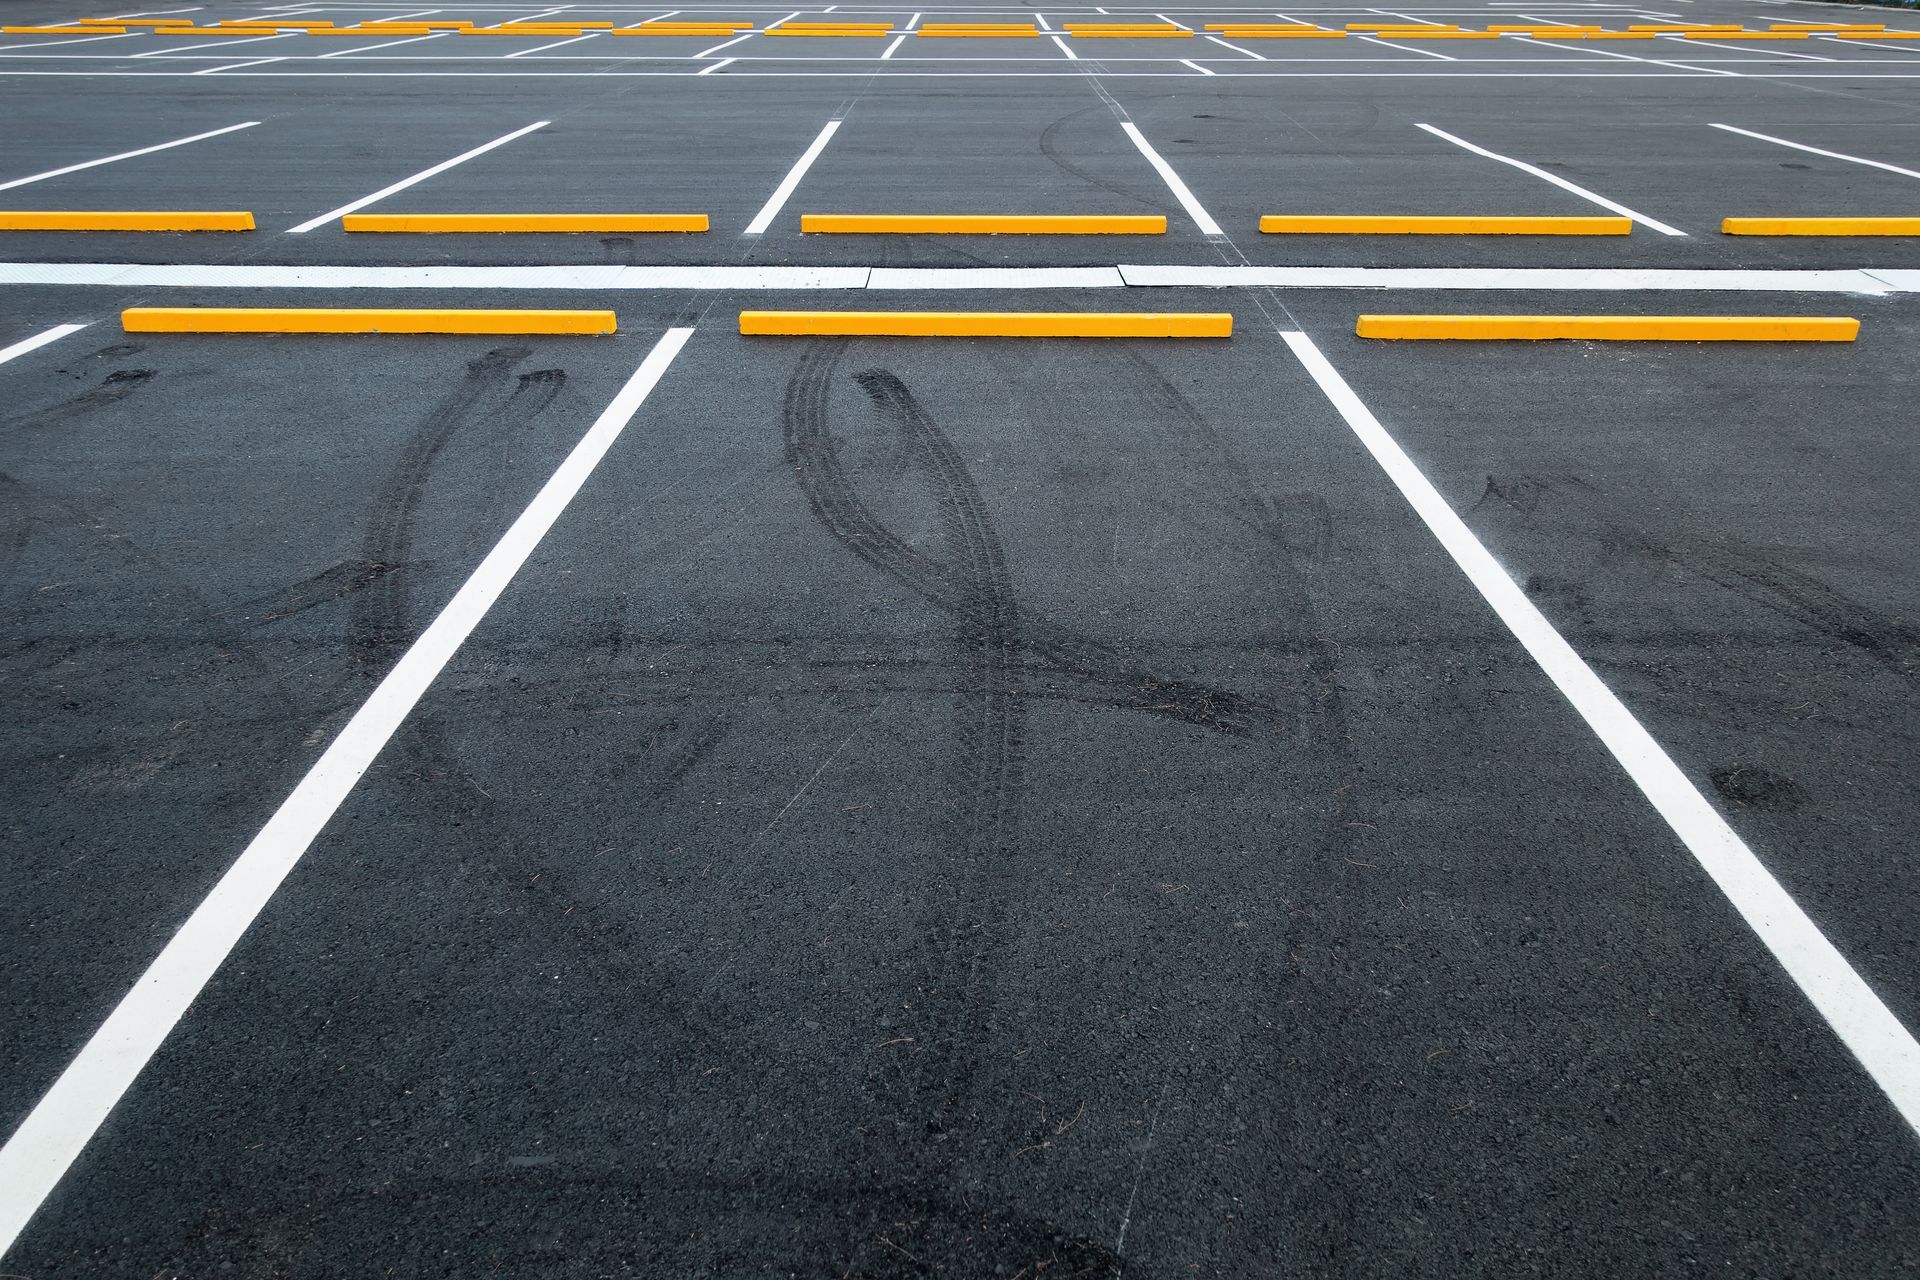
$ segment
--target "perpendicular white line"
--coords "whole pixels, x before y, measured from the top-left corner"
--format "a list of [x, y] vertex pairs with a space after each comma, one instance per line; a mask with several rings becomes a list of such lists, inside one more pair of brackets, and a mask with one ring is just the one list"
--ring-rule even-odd
[[1711, 123], [1710, 127], [1804, 152], [1858, 164], [1914, 178], [1920, 178], [1920, 172], [1888, 163], [1815, 147], [1721, 123]]
[[1716, 42], [1705, 40], [1688, 39], [1683, 42], [1689, 47], [1706, 47], [1753, 55], [1750, 60], [1761, 61], [1769, 57], [1780, 57], [1830, 63], [1838, 60], [1834, 58], [1793, 52], [1775, 48], [1759, 49], [1743, 46], [1731, 46]]
[[1569, 52], [1578, 52], [1602, 57], [1717, 75], [1741, 78], [1740, 73], [1725, 69], [1636, 56], [1610, 50], [1605, 50], [1583, 45], [1576, 50], [1560, 44], [1532, 37], [1523, 36], [1518, 38], [1528, 43], [1542, 44]]
[[1480, 156], [1514, 167], [1650, 229], [1669, 236], [1682, 237], [1687, 233], [1608, 199], [1556, 175], [1523, 161], [1493, 152], [1425, 123], [1416, 123], [1417, 128]]
[[0, 364], [3, 364], [87, 327], [83, 322], [59, 325], [0, 349]]
[[737, 57], [729, 57], [710, 64], [695, 74], [703, 76], [712, 74], [738, 61]]
[[508, 586], [619, 437], [694, 330], [674, 327], [657, 342], [641, 365], [432, 623], [405, 653], [0, 1149], [0, 1257], [6, 1253], [420, 699]]
[[1191, 191], [1172, 168], [1151, 145], [1132, 122], [1124, 121], [1120, 125], [1143, 155], [1154, 168], [1204, 235], [1219, 236], [1223, 234], [1219, 225], [1198, 201]]
[[249, 121], [147, 147], [108, 156], [0, 183], [0, 191], [13, 188], [98, 166], [137, 157], [188, 144], [255, 126], [261, 122]]
[[1280, 335], [1356, 436], [1463, 573], [1573, 707], [1871, 1077], [1907, 1124], [1920, 1134], [1920, 1045], [1621, 701], [1545, 618], [1372, 414], [1306, 334], [1291, 330]]
[[1062, 37], [1056, 35], [1049, 37], [1065, 56], [1066, 60], [1079, 60], [1078, 56]]
[[829, 121], [789, 171], [767, 201], [745, 229], [745, 234], [753, 235], [763, 234], [797, 187], [807, 171], [823, 150], [839, 127], [841, 120]]
[[546, 126], [549, 121], [538, 121], [438, 164], [364, 197], [288, 229], [289, 234], [305, 233], [358, 210], [536, 130]]
[[882, 60], [889, 60], [904, 41], [909, 38], [908, 34], [903, 32], [892, 40], [880, 56]]
[[903, 30], [911, 31], [916, 29], [921, 19], [922, 15], [920, 12], [916, 12], [911, 15]]

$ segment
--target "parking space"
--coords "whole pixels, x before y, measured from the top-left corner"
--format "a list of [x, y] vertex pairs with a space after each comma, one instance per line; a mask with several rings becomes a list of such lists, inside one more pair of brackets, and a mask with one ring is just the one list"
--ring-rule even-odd
[[[1723, 236], [1723, 217], [1912, 217], [1920, 179], [1909, 52], [1842, 42], [1236, 36], [1209, 23], [1667, 22], [1630, 2], [1454, 10], [990, 10], [305, 5], [192, 11], [194, 30], [0, 36], [0, 361], [0, 587], [12, 616], [0, 939], [0, 1252], [10, 1275], [547, 1275], [1156, 1276], [1516, 1272], [1900, 1275], [1920, 1268], [1920, 1060], [1915, 907], [1913, 434], [1920, 236]], [[1857, 319], [1857, 341], [1410, 341], [1358, 337], [1359, 316]], [[705, 215], [706, 230], [349, 232], [345, 217]], [[1165, 217], [1165, 233], [820, 231], [805, 217]], [[250, 232], [30, 231], [37, 214], [246, 209]], [[1885, 8], [1705, 1], [1698, 21], [1913, 20]], [[1131, 316], [1161, 338], [832, 337], [850, 325], [1078, 333]], [[1627, 218], [1626, 235], [1513, 235], [1419, 218]], [[1394, 233], [1263, 234], [1263, 215], [1406, 217]], [[376, 27], [354, 35], [203, 33], [260, 14]], [[278, 333], [127, 332], [123, 308], [180, 308], [180, 328], [259, 323]], [[508, 333], [571, 310], [618, 313], [610, 337]], [[928, 22], [1031, 22], [1032, 38], [921, 37]], [[560, 24], [502, 36], [403, 27], [407, 20]], [[772, 35], [783, 23], [884, 23], [879, 35]], [[722, 33], [630, 37], [614, 28], [706, 19]], [[750, 310], [810, 336], [743, 337]], [[1088, 35], [1130, 21], [1194, 35]], [[22, 23], [76, 21], [28, 0]]]

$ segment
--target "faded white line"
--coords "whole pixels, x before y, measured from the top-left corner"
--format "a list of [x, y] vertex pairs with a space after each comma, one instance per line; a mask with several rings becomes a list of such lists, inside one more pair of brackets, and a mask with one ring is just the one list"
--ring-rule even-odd
[[1920, 178], [1920, 172], [1888, 163], [1823, 149], [1721, 123], [1711, 123], [1709, 127], [1808, 153], [1858, 164], [1914, 178]]
[[86, 327], [82, 322], [55, 326], [38, 334], [0, 349], [0, 366]]
[[1130, 121], [1123, 121], [1120, 125], [1143, 155], [1159, 174], [1182, 206], [1204, 234], [1210, 236], [1219, 236], [1224, 234], [1219, 226], [1177, 174], [1144, 137], [1137, 127]]
[[1485, 149], [1426, 123], [1416, 123], [1417, 128], [1480, 156], [1511, 166], [1578, 196], [1594, 204], [1668, 236], [1687, 236], [1685, 232], [1642, 214], [1529, 163]]
[[694, 330], [674, 327], [659, 339], [641, 365], [432, 623], [394, 666], [0, 1150], [0, 1255], [4, 1255], [72, 1165], [411, 711], [518, 573], [661, 379]]
[[1379, 466], [1483, 598], [1553, 682], [1911, 1127], [1920, 1134], [1920, 1045], [1649, 733], [1535, 606], [1304, 333], [1284, 330], [1281, 337]]
[[288, 229], [288, 234], [302, 234], [331, 222], [336, 219], [365, 207], [458, 165], [546, 126], [549, 121], [538, 121], [438, 164], [364, 197]]
[[215, 137], [258, 125], [258, 121], [249, 121], [135, 150], [119, 153], [0, 183], [0, 191], [49, 179], [98, 166], [146, 155]]
[[784, 178], [767, 201], [746, 228], [744, 234], [759, 235], [765, 231], [797, 187], [807, 171], [824, 149], [842, 122], [836, 119], [828, 122]]

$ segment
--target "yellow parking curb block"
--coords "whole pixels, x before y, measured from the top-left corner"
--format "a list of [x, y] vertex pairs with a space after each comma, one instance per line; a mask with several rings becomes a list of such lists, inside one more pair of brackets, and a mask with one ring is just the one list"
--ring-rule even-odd
[[1842, 342], [1856, 340], [1859, 328], [1858, 319], [1826, 317], [1617, 316], [1420, 315], [1360, 315], [1355, 333], [1363, 338], [1414, 340], [1557, 340], [1722, 341], [1801, 341]]
[[0, 26], [0, 33], [11, 34], [46, 34], [79, 35], [125, 34], [125, 29], [100, 25], [90, 25], [83, 26]]
[[1425, 31], [1458, 31], [1462, 29], [1456, 24], [1440, 24], [1404, 23], [1354, 23], [1344, 24], [1347, 31], [1372, 32], [1418, 30]]
[[1764, 32], [1742, 31], [1706, 32], [1697, 30], [1681, 33], [1683, 39], [1754, 41], [1781, 40], [1804, 40], [1810, 37], [1804, 32]]
[[1633, 222], [1625, 217], [1589, 216], [1460, 216], [1390, 215], [1267, 215], [1260, 218], [1260, 232], [1271, 234], [1544, 235], [1581, 236], [1628, 235]]
[[1844, 40], [1911, 40], [1920, 39], [1920, 32], [1912, 31], [1895, 32], [1883, 31], [1876, 33], [1852, 32], [1837, 32], [1834, 38]]
[[738, 34], [740, 29], [725, 25], [680, 27], [657, 23], [646, 26], [631, 28], [619, 28], [606, 33], [613, 36], [665, 37], [670, 36], [693, 37], [706, 37]]
[[739, 314], [742, 335], [773, 336], [1012, 337], [1135, 338], [1228, 338], [1232, 330], [1232, 314], [983, 312], [922, 312], [744, 311]]
[[1258, 28], [1254, 29], [1229, 29], [1221, 33], [1224, 39], [1268, 39], [1345, 38], [1349, 35], [1346, 31], [1317, 29], [1288, 30]]
[[880, 214], [803, 214], [800, 227], [804, 233], [859, 234], [1041, 234], [1064, 235], [1118, 234], [1164, 234], [1167, 228], [1165, 215], [902, 215]]
[[1722, 233], [1730, 235], [1820, 236], [1920, 236], [1920, 217], [1903, 216], [1875, 217], [1731, 217], [1723, 220]]
[[1204, 30], [1212, 32], [1222, 32], [1232, 30], [1317, 30], [1321, 29], [1310, 24], [1296, 23], [1213, 23], [1204, 25]]
[[1357, 32], [1353, 34], [1369, 34], [1381, 40], [1474, 39], [1501, 39], [1501, 33], [1487, 31], [1431, 30], [1422, 28], [1402, 30], [1380, 30], [1369, 32]]
[[1885, 30], [1884, 24], [1834, 24], [1793, 22], [1769, 24], [1769, 31], [1798, 31], [1827, 33], [1848, 32], [1877, 32]]
[[923, 26], [914, 33], [919, 37], [946, 38], [1038, 38], [1039, 31], [1031, 26], [997, 29], [941, 29]]
[[579, 213], [575, 214], [355, 214], [342, 217], [343, 229], [348, 232], [403, 233], [547, 233], [705, 232], [710, 228], [708, 215]]
[[1660, 33], [1715, 32], [1738, 32], [1744, 30], [1742, 26], [1735, 24], [1696, 24], [1675, 23], [1671, 24], [1630, 24], [1627, 30]]
[[183, 333], [227, 333], [584, 335], [610, 334], [616, 332], [616, 317], [612, 311], [243, 308], [132, 308], [122, 312], [123, 329], [128, 332]]
[[249, 231], [255, 228], [253, 214], [245, 211], [19, 211], [0, 213], [0, 231], [127, 231], [150, 232], [214, 231]]

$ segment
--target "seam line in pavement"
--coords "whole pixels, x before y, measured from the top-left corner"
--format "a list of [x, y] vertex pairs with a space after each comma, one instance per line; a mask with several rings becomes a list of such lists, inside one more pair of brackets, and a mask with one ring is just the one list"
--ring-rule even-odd
[[672, 327], [660, 338], [635, 372], [443, 609], [395, 665], [0, 1149], [0, 1257], [8, 1250], [421, 698], [540, 544], [657, 385], [694, 330]]

